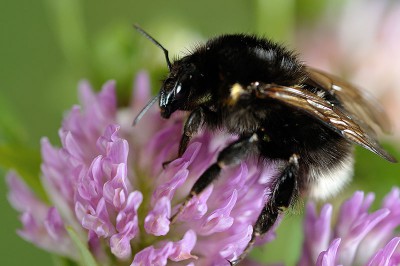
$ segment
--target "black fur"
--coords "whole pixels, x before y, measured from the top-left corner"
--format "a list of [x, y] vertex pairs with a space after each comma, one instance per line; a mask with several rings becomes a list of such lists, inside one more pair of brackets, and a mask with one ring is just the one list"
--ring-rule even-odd
[[[256, 92], [258, 84], [290, 88], [300, 88], [309, 92], [337, 108], [343, 108], [341, 100], [324, 88], [308, 81], [307, 69], [294, 53], [267, 39], [245, 34], [220, 35], [197, 47], [194, 51], [171, 64], [170, 73], [164, 81], [158, 97], [162, 117], [167, 118], [177, 110], [189, 111], [190, 115], [185, 124], [178, 155], [182, 155], [191, 139], [202, 126], [212, 129], [223, 130], [239, 136], [239, 140], [227, 146], [220, 154], [216, 162], [202, 174], [193, 187], [190, 194], [177, 212], [171, 218], [172, 223], [193, 196], [202, 192], [219, 174], [226, 167], [238, 164], [242, 160], [250, 155], [258, 155], [262, 161], [278, 160], [284, 163], [281, 173], [275, 177], [272, 188], [273, 192], [255, 224], [251, 241], [243, 252], [232, 265], [238, 263], [249, 251], [257, 236], [264, 234], [272, 227], [281, 211], [293, 205], [298, 197], [306, 194], [317, 178], [310, 173], [319, 173], [345, 163], [352, 155], [352, 142], [323, 121], [298, 108], [294, 108], [275, 99], [266, 97], [258, 97]], [[139, 30], [165, 51], [168, 63], [167, 51], [151, 37], [141, 29]], [[235, 92], [234, 89], [247, 91], [245, 93]]]

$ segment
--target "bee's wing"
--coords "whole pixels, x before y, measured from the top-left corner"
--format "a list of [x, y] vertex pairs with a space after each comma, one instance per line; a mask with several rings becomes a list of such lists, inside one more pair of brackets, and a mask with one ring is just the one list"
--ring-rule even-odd
[[355, 86], [335, 76], [316, 69], [307, 67], [308, 78], [305, 83], [306, 84], [318, 87], [326, 91], [340, 100], [347, 111], [352, 114], [352, 118], [359, 123], [371, 128], [375, 131], [379, 129], [388, 134], [391, 130], [389, 120], [378, 102], [370, 95], [357, 89]]
[[300, 87], [288, 87], [270, 84], [260, 84], [256, 92], [256, 96], [259, 98], [267, 98], [274, 99], [282, 103], [305, 113], [317, 119], [348, 140], [365, 148], [373, 152], [391, 162], [396, 162], [396, 159], [386, 152], [379, 144], [375, 138], [374, 135], [369, 133], [369, 129], [364, 127], [356, 122], [347, 111], [340, 107], [333, 105], [324, 99], [313, 93]]

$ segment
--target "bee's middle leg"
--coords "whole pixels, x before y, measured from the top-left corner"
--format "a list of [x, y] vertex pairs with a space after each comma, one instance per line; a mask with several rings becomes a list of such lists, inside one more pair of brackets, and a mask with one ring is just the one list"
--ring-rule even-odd
[[186, 206], [190, 200], [194, 196], [199, 194], [219, 176], [221, 169], [229, 166], [233, 166], [238, 164], [251, 153], [254, 152], [257, 146], [258, 139], [258, 135], [255, 133], [249, 137], [242, 137], [238, 140], [232, 143], [221, 151], [218, 156], [217, 162], [211, 165], [200, 177], [195, 183], [191, 189], [189, 194], [183, 203], [178, 210], [170, 219], [171, 222], [175, 222], [178, 216], [183, 210]]

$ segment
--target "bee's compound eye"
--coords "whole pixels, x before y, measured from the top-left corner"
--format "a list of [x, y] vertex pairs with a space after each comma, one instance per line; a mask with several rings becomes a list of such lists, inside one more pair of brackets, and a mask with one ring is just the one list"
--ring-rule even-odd
[[185, 85], [180, 82], [178, 83], [176, 83], [173, 90], [174, 98], [175, 101], [180, 101], [185, 99], [187, 92], [186, 86], [188, 85]]
[[182, 84], [179, 83], [176, 87], [175, 92], [177, 94], [179, 94], [180, 93], [182, 88]]

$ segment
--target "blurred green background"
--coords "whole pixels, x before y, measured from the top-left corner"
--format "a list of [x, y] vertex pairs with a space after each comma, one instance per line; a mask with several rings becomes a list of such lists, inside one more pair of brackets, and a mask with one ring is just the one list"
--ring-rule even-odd
[[[138, 23], [164, 45], [172, 55], [180, 55], [196, 43], [221, 33], [245, 32], [262, 34], [302, 52], [308, 40], [312, 50], [313, 38], [308, 39], [314, 32], [328, 32], [335, 25], [337, 14], [343, 11], [344, 1], [285, 0], [279, 1], [213, 1], [209, 0], [197, 1], [149, 1], [61, 0], [15, 1], [0, 2], [0, 152], [0, 176], [4, 176], [9, 167], [16, 169], [38, 193], [42, 193], [38, 181], [40, 160], [39, 141], [42, 136], [48, 136], [53, 144], [59, 144], [57, 132], [65, 111], [77, 102], [76, 87], [79, 80], [83, 78], [88, 79], [97, 88], [108, 79], [117, 80], [119, 100], [121, 104], [127, 104], [134, 74], [143, 68], [150, 71], [154, 89], [158, 88], [158, 81], [167, 71], [162, 52], [131, 28], [133, 23]], [[51, 265], [57, 261], [52, 257], [16, 236], [16, 229], [20, 227], [17, 213], [11, 209], [7, 201], [7, 189], [4, 180], [0, 184], [0, 207], [1, 211], [0, 242], [2, 265]], [[357, 161], [355, 182], [336, 200], [340, 201], [357, 189], [376, 192], [378, 200], [394, 186], [399, 184], [399, 165], [393, 165], [368, 152], [357, 148]], [[301, 215], [290, 215], [284, 221], [278, 232], [278, 239], [272, 244], [255, 251], [253, 255], [267, 261], [285, 262], [292, 265], [298, 256], [301, 242]], [[386, 147], [400, 159], [396, 138], [392, 138]]]

